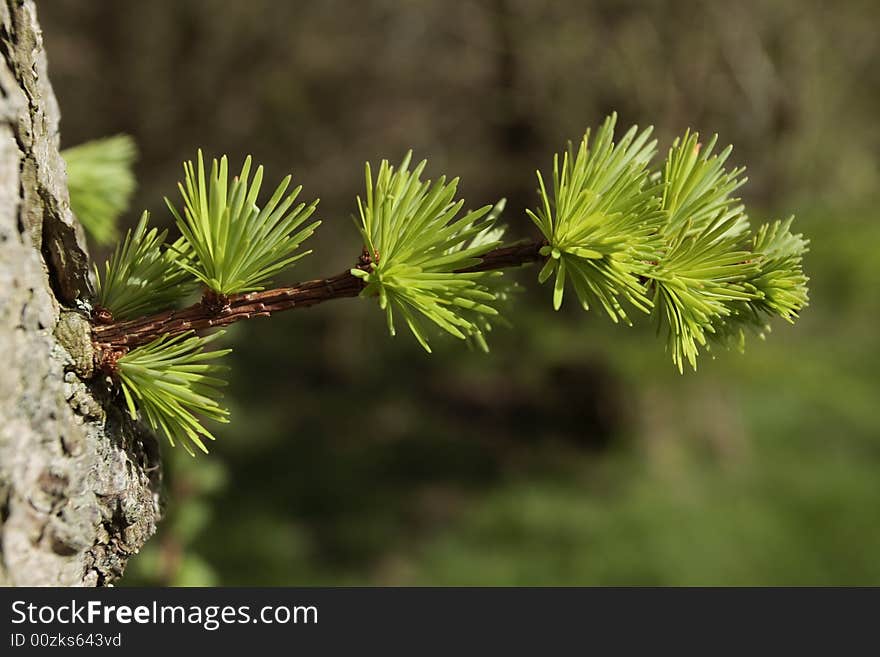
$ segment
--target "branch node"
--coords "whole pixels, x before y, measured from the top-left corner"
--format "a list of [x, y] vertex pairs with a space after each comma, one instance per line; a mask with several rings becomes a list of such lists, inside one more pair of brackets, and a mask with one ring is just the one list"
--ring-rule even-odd
[[230, 297], [226, 295], [209, 288], [204, 291], [201, 301], [206, 310], [216, 314], [227, 313], [230, 309]]
[[129, 350], [127, 347], [113, 347], [109, 345], [102, 345], [94, 343], [98, 370], [116, 380], [119, 371], [118, 362]]
[[110, 310], [100, 305], [95, 305], [92, 311], [92, 318], [96, 324], [106, 325], [111, 324], [115, 321]]

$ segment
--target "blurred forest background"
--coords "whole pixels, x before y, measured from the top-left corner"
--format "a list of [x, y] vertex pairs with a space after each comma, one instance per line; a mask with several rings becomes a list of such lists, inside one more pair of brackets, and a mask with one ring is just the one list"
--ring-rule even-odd
[[350, 218], [363, 183], [363, 161], [401, 157], [409, 147], [430, 159], [429, 173], [461, 175], [464, 198], [474, 207], [506, 195], [512, 235], [532, 234], [523, 210], [535, 201], [535, 168], [549, 169], [552, 154], [615, 109], [624, 123], [655, 124], [663, 151], [688, 125], [735, 145], [733, 163], [748, 165], [751, 182], [742, 190], [755, 221], [798, 215], [796, 227], [813, 241], [805, 263], [813, 301], [797, 326], [777, 325], [767, 342], [751, 339], [746, 351], [703, 358], [698, 372], [679, 376], [648, 322], [629, 330], [573, 306], [553, 314], [549, 288], [538, 288], [534, 268], [513, 274], [529, 288], [515, 303], [515, 329], [498, 329], [488, 357], [447, 340], [428, 357], [407, 334], [391, 339], [374, 304], [354, 299], [235, 326], [227, 335], [233, 345], [232, 424], [220, 427], [211, 456], [194, 459], [167, 447], [167, 516], [159, 534], [129, 566], [126, 583], [292, 585], [333, 584], [647, 584], [880, 584], [880, 330], [878, 186], [880, 149], [880, 5], [873, 1], [753, 0], [741, 3], [646, 1], [549, 2], [544, 0], [314, 2], [174, 0], [128, 1], [45, 0], [40, 7], [52, 78], [62, 109], [63, 147], [123, 131], [137, 137], [139, 189], [126, 226], [145, 208], [170, 226], [162, 196], [175, 196], [182, 163], [200, 147], [238, 162], [249, 152], [266, 165], [270, 181], [292, 171], [308, 198], [321, 197], [315, 252], [292, 272], [298, 280], [332, 274], [353, 264], [361, 248]]

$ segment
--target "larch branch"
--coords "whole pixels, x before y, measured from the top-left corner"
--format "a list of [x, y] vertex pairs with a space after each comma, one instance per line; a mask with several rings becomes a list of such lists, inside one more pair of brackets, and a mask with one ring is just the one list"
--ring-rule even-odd
[[[256, 292], [231, 295], [218, 305], [215, 298], [205, 299], [184, 309], [166, 311], [145, 317], [93, 326], [93, 339], [99, 364], [108, 362], [123, 352], [167, 334], [171, 336], [193, 330], [198, 331], [225, 326], [241, 320], [267, 316], [280, 311], [313, 306], [330, 300], [358, 296], [365, 286], [363, 280], [353, 275], [348, 270], [331, 277], [308, 281], [291, 286]], [[499, 248], [486, 253], [478, 264], [462, 269], [461, 273], [487, 271], [515, 267], [537, 261], [542, 257], [539, 252], [544, 243], [533, 241]], [[370, 266], [362, 261], [359, 267]]]

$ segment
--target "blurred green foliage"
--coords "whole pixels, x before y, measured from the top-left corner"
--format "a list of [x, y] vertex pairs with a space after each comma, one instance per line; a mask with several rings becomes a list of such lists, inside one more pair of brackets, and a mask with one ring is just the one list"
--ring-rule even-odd
[[55, 0], [40, 7], [52, 78], [63, 110], [63, 136], [70, 145], [117, 131], [133, 134], [142, 150], [134, 208], [171, 225], [160, 199], [173, 191], [180, 163], [199, 145], [238, 158], [251, 151], [273, 171], [293, 171], [309, 195], [323, 198], [312, 256], [296, 274], [306, 279], [352, 266], [361, 248], [350, 222], [365, 160], [398, 159], [411, 147], [431, 156], [432, 166], [461, 177], [464, 194], [476, 206], [507, 196], [506, 219], [514, 236], [531, 234], [524, 208], [534, 203], [534, 168], [613, 109], [624, 123], [654, 124], [662, 141], [691, 127], [736, 145], [731, 163], [750, 167], [743, 195], [759, 221], [797, 213], [797, 229], [810, 238], [811, 305], [795, 328], [779, 324], [765, 342], [752, 339], [744, 356], [724, 352], [683, 377], [671, 368], [650, 326], [620, 327], [574, 308], [552, 313], [546, 289], [535, 289], [532, 270], [521, 273], [515, 328], [494, 331], [491, 355], [484, 357], [449, 339], [428, 357], [409, 336], [387, 337], [381, 314], [356, 299], [232, 327], [232, 426], [221, 428], [211, 457], [195, 460], [167, 448], [167, 521], [127, 572], [127, 583], [192, 584], [879, 584], [880, 471], [879, 271], [872, 253], [879, 243], [880, 80], [877, 3], [800, 1], [726, 3], [665, 1], [557, 3], [529, 0], [297, 3], [181, 1], [102, 3]]
[[136, 187], [132, 169], [137, 152], [133, 141], [129, 135], [117, 135], [112, 137], [99, 139], [65, 149], [61, 154], [66, 164], [71, 209], [94, 241], [105, 246], [115, 242], [119, 236], [116, 226], [120, 216], [129, 208], [130, 199]]

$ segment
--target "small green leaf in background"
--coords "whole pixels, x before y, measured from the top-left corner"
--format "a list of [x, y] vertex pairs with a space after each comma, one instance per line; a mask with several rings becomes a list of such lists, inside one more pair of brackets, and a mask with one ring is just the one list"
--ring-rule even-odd
[[132, 170], [133, 163], [137, 155], [137, 148], [132, 137], [122, 134], [89, 142], [64, 150], [61, 154], [67, 165], [67, 175], [71, 209], [93, 239], [102, 246], [112, 243], [117, 237], [117, 219], [128, 209], [135, 186], [135, 180]]

